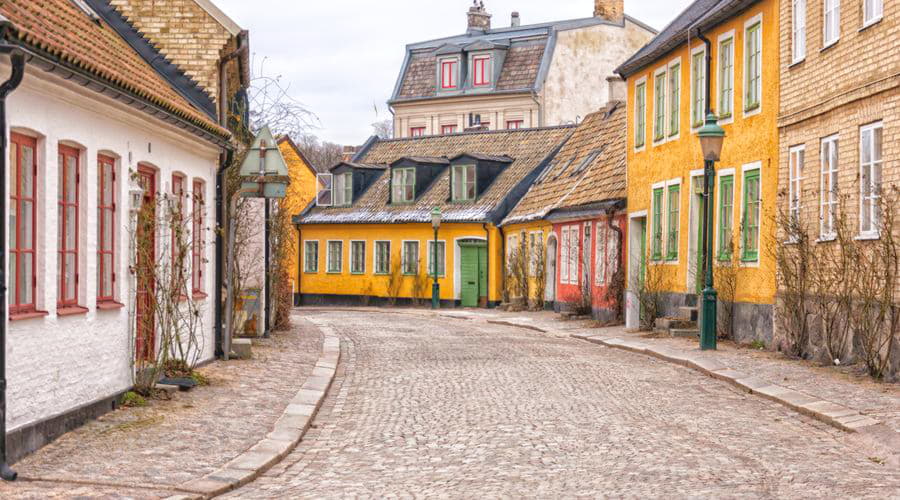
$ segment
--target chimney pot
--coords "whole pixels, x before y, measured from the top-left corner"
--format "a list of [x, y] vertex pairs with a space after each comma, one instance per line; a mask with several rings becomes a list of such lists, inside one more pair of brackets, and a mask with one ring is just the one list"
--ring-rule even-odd
[[521, 21], [519, 12], [512, 12], [511, 21], [511, 27], [518, 27], [521, 25]]
[[595, 7], [594, 10], [594, 16], [602, 18], [612, 22], [621, 23], [624, 19], [624, 0], [594, 0]]
[[486, 10], [484, 6], [484, 2], [480, 0], [474, 0], [472, 7], [470, 7], [467, 14], [468, 24], [468, 28], [467, 32], [470, 34], [477, 33], [482, 33], [491, 29], [491, 15]]

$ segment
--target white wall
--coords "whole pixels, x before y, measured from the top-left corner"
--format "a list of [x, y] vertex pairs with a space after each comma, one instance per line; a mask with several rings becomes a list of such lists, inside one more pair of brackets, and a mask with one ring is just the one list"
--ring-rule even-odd
[[[218, 162], [218, 149], [193, 135], [129, 107], [31, 67], [22, 86], [8, 98], [8, 123], [10, 130], [38, 137], [37, 288], [37, 309], [49, 312], [45, 317], [8, 322], [8, 424], [11, 431], [129, 388], [132, 382], [131, 345], [128, 307], [103, 312], [96, 309], [97, 277], [97, 153], [113, 153], [118, 157], [116, 187], [116, 301], [125, 304], [129, 302], [128, 229], [130, 173], [143, 161], [157, 168], [158, 190], [169, 193], [174, 170], [187, 175], [187, 190], [197, 177], [205, 182], [206, 218], [204, 290], [208, 293], [214, 288], [215, 173]], [[82, 148], [79, 269], [80, 278], [79, 303], [89, 312], [72, 316], [57, 316], [57, 151], [61, 140]], [[214, 357], [213, 304], [209, 298], [203, 306], [203, 360]], [[8, 67], [0, 64], [0, 72], [7, 74]]]

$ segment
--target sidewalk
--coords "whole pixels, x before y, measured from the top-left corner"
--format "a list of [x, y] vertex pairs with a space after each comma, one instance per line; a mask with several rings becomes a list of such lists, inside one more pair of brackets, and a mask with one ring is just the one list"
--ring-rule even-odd
[[310, 322], [295, 314], [291, 331], [273, 333], [272, 339], [254, 340], [252, 360], [243, 361], [215, 362], [198, 370], [210, 380], [210, 385], [174, 395], [170, 401], [152, 401], [145, 407], [118, 410], [69, 433], [13, 466], [20, 478], [14, 483], [0, 484], [0, 498], [38, 498], [122, 495], [156, 499], [178, 494], [176, 487], [213, 473], [267, 437], [314, 367], [322, 352], [323, 333]]

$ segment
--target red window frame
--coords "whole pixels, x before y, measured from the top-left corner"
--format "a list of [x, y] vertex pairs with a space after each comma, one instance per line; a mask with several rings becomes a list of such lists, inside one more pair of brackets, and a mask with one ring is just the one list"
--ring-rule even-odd
[[410, 137], [421, 137], [425, 135], [426, 127], [411, 127], [410, 130]]
[[506, 129], [508, 130], [512, 130], [521, 129], [524, 125], [524, 120], [508, 120], [506, 123]]
[[205, 202], [204, 204], [203, 189], [204, 185], [201, 180], [193, 180], [193, 194], [192, 233], [192, 291], [195, 296], [200, 296], [204, 295], [203, 279], [203, 262], [202, 255], [204, 244], [203, 223]]
[[[75, 148], [59, 144], [58, 151], [59, 167], [58, 214], [59, 227], [58, 242], [58, 259], [59, 267], [58, 271], [59, 285], [57, 302], [60, 309], [78, 307], [78, 290], [80, 282], [79, 267], [80, 191], [80, 151]], [[71, 294], [67, 293], [69, 286], [73, 284], [67, 279], [67, 261], [70, 257], [72, 259], [74, 286]], [[67, 186], [74, 175], [74, 193], [68, 193]], [[72, 226], [73, 228], [71, 241], [67, 241], [66, 236]], [[69, 216], [69, 211], [73, 211], [73, 216]], [[70, 161], [75, 162], [73, 166]]]
[[454, 89], [458, 87], [458, 60], [454, 59], [450, 60], [445, 60], [441, 62], [441, 89]]
[[477, 56], [473, 57], [473, 86], [486, 86], [491, 84], [491, 68], [489, 64], [491, 60], [491, 56], [487, 55], [488, 56]]
[[[36, 311], [35, 299], [36, 295], [36, 219], [37, 151], [37, 139], [19, 134], [11, 133], [11, 148], [15, 153], [15, 165], [10, 165], [14, 168], [15, 176], [11, 175], [10, 200], [10, 209], [16, 216], [14, 229], [15, 233], [15, 244], [9, 247], [10, 256], [15, 258], [15, 268], [9, 272], [15, 274], [15, 283], [11, 288], [9, 295], [9, 315], [32, 313]], [[26, 147], [31, 149], [32, 180], [30, 193], [24, 192], [24, 180], [21, 176], [22, 172], [23, 151]], [[24, 245], [22, 235], [26, 233], [21, 215], [27, 203], [31, 205], [31, 240], [30, 245]], [[31, 301], [26, 301], [21, 292], [23, 280], [31, 286]], [[31, 272], [26, 277], [22, 258], [31, 260]]]
[[[98, 155], [98, 242], [97, 249], [98, 267], [97, 298], [98, 302], [113, 302], [116, 281], [115, 264], [115, 249], [116, 223], [115, 219], [116, 209], [116, 197], [115, 190], [116, 182], [115, 159], [104, 155]], [[109, 290], [104, 286], [108, 280]]]
[[457, 125], [442, 125], [441, 127], [441, 131], [442, 135], [444, 135], [453, 134], [457, 132]]
[[[184, 256], [179, 254], [180, 249], [176, 240], [178, 226], [182, 224], [184, 220], [184, 202], [185, 176], [175, 172], [172, 177], [172, 192], [173, 198], [176, 204], [176, 211], [172, 221], [171, 252], [173, 279], [179, 279], [184, 274]], [[176, 277], [176, 270], [180, 271]]]

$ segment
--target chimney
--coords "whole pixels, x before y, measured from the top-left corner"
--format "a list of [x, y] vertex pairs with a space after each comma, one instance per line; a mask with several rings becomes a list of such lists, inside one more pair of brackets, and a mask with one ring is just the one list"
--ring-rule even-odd
[[602, 18], [612, 22], [621, 23], [624, 19], [624, 0], [594, 0], [595, 5], [594, 12], [594, 16]]
[[521, 21], [519, 12], [512, 12], [511, 19], [511, 27], [517, 27], [521, 26]]
[[609, 102], [618, 101], [625, 102], [627, 99], [627, 90], [625, 82], [620, 76], [616, 75], [605, 78], [607, 79], [608, 85], [608, 91], [609, 93], [608, 98]]
[[358, 150], [358, 147], [354, 146], [344, 146], [342, 153], [342, 162], [351, 162]]
[[491, 29], [491, 16], [485, 9], [483, 0], [473, 0], [473, 5], [468, 12], [468, 28], [467, 33], [472, 34], [479, 34]]

